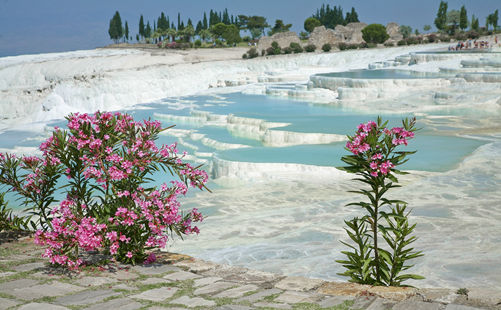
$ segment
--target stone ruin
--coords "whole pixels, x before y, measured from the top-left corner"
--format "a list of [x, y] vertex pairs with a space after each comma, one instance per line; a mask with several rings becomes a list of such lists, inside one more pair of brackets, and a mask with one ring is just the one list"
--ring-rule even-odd
[[[337, 25], [334, 29], [329, 29], [324, 26], [316, 27], [309, 36], [308, 44], [314, 44], [318, 49], [327, 43], [335, 46], [341, 42], [349, 44], [359, 44], [364, 42], [362, 35], [362, 29], [368, 25], [364, 23], [356, 22], [358, 23], [350, 23], [345, 26], [341, 25]], [[281, 48], [289, 46], [291, 42], [302, 43], [295, 32], [283, 32], [281, 33], [277, 33], [272, 36], [265, 36], [260, 39], [257, 47], [259, 51], [271, 47], [272, 42], [276, 41]], [[399, 31], [399, 24], [392, 22], [387, 24], [386, 30], [390, 37], [387, 41], [396, 42], [403, 39], [402, 35]]]
[[310, 35], [308, 43], [313, 44], [319, 48], [327, 43], [332, 45], [336, 45], [341, 42], [351, 44], [359, 44], [363, 42], [362, 34], [361, 30], [368, 25], [364, 23], [350, 23], [345, 26], [338, 25], [333, 29], [327, 29], [323, 26], [316, 27]]
[[403, 35], [400, 33], [399, 28], [400, 27], [397, 23], [391, 22], [386, 25], [386, 30], [388, 34], [391, 37], [386, 41], [393, 42], [397, 42], [403, 39]]
[[277, 33], [271, 36], [265, 36], [261, 37], [258, 43], [257, 48], [259, 52], [264, 49], [266, 50], [267, 48], [271, 47], [272, 42], [276, 41], [279, 45], [282, 48], [287, 47], [293, 42], [301, 44], [301, 42], [299, 38], [295, 32], [290, 31], [288, 32], [283, 32]]

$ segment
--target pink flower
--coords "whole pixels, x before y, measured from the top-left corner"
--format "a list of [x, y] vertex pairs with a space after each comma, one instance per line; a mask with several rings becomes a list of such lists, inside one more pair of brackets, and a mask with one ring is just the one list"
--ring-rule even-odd
[[128, 258], [132, 258], [133, 255], [132, 252], [128, 251], [126, 255]]

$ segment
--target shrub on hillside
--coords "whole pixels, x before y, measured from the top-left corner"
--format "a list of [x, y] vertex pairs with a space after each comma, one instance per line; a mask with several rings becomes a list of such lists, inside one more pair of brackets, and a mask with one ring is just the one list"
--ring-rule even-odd
[[410, 37], [406, 39], [407, 45], [412, 45], [417, 44], [419, 43], [418, 38], [414, 37]]
[[363, 48], [368, 48], [368, 43], [364, 42], [361, 42], [358, 46], [358, 48], [362, 49]]
[[248, 58], [255, 58], [259, 56], [259, 55], [256, 48], [254, 47], [250, 48], [247, 52]]
[[365, 42], [370, 43], [384, 43], [389, 37], [384, 26], [380, 24], [371, 24], [362, 29], [362, 36]]
[[307, 52], [314, 52], [316, 50], [316, 46], [313, 44], [309, 44], [305, 46], [304, 50]]
[[262, 49], [261, 54], [261, 56], [265, 56], [266, 54], [266, 50], [264, 49]]
[[266, 54], [269, 55], [280, 55], [282, 51], [282, 50], [279, 45], [276, 41], [273, 41], [270, 47], [266, 50]]
[[332, 48], [331, 44], [327, 43], [322, 46], [322, 50], [325, 52], [329, 52]]
[[407, 45], [407, 41], [403, 39], [401, 41], [400, 39], [397, 43], [398, 46], [402, 46]]
[[384, 46], [389, 47], [393, 47], [396, 45], [392, 42], [386, 42], [385, 41]]
[[283, 54], [290, 54], [294, 51], [289, 47], [284, 47], [282, 50]]
[[437, 35], [433, 34], [431, 34], [427, 36], [428, 41], [429, 43], [433, 43], [437, 41]]
[[367, 43], [367, 48], [376, 48], [377, 46], [377, 44], [373, 43]]
[[294, 53], [301, 53], [303, 52], [303, 48], [302, 47], [299, 43], [291, 42], [290, 45], [290, 47]]
[[197, 47], [198, 48], [202, 46], [202, 44], [201, 40], [197, 39], [194, 44], [196, 48]]
[[449, 43], [450, 41], [450, 37], [446, 34], [441, 34], [439, 37], [440, 42]]
[[472, 39], [478, 39], [480, 36], [478, 32], [472, 30], [472, 31], [467, 32], [466, 34], [467, 38]]

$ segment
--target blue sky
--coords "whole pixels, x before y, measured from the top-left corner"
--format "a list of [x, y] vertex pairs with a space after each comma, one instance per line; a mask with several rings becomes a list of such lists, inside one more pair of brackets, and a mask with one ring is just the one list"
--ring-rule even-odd
[[[106, 45], [111, 43], [107, 33], [109, 21], [117, 9], [120, 13], [123, 21], [127, 20], [132, 33], [135, 37], [140, 14], [153, 23], [163, 10], [172, 20], [177, 20], [178, 11], [186, 22], [189, 16], [195, 23], [202, 17], [204, 9], [207, 13], [211, 9], [222, 10], [227, 7], [230, 14], [261, 15], [266, 16], [270, 25], [277, 19], [282, 19], [287, 23], [293, 23], [292, 30], [298, 32], [303, 30], [303, 20], [313, 14], [322, 4], [341, 5], [345, 12], [355, 7], [361, 21], [368, 23], [380, 23], [385, 24], [391, 21], [421, 29], [426, 24], [432, 25], [439, 5], [440, 0], [358, 0], [354, 1], [340, 0], [335, 1], [313, 0], [188, 0], [181, 1], [161, 0], [35, 0], [0, 0], [0, 57], [14, 55], [89, 49]], [[464, 4], [468, 11], [468, 18], [473, 14], [479, 18], [480, 24], [484, 26], [486, 16], [496, 9], [501, 9], [501, 0], [472, 0], [456, 1], [448, 0], [449, 9], [458, 9]]]

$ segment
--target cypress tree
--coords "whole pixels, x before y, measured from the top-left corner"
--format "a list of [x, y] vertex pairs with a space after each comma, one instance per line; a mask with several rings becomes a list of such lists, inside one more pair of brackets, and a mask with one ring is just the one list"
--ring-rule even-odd
[[115, 43], [117, 43], [119, 39], [123, 37], [123, 32], [122, 23], [120, 15], [118, 11], [116, 11], [114, 15], [110, 21], [108, 33], [109, 33], [111, 39], [115, 41]]
[[193, 24], [191, 18], [189, 18], [187, 24], [187, 26], [192, 26], [193, 28]]
[[208, 23], [207, 19], [206, 12], [204, 12], [202, 25], [204, 30], [208, 29]]
[[467, 27], [468, 23], [467, 16], [467, 12], [464, 5], [461, 7], [460, 14], [460, 20], [459, 27], [464, 31]]
[[140, 36], [143, 37], [145, 37], [145, 27], [144, 22], [143, 15], [140, 16], [139, 27], [139, 31], [138, 31]]
[[439, 7], [437, 14], [437, 17], [436, 17], [434, 22], [436, 27], [440, 30], [444, 30], [446, 28], [447, 18], [447, 12], [448, 6], [447, 2], [441, 1]]
[[125, 23], [125, 38], [128, 42], [129, 34], [129, 29], [127, 21]]
[[178, 11], [177, 24], [178, 30], [183, 30], [179, 27], [181, 27], [181, 23], [180, 14]]
[[198, 21], [197, 25], [196, 26], [195, 33], [198, 35], [199, 34], [202, 29], [203, 31], [203, 26], [201, 21]]
[[230, 23], [230, 20], [227, 8], [225, 8], [225, 9], [222, 16], [222, 22], [227, 25], [231, 24]]
[[146, 38], [150, 38], [152, 33], [152, 29], [148, 20], [144, 33], [144, 35]]

